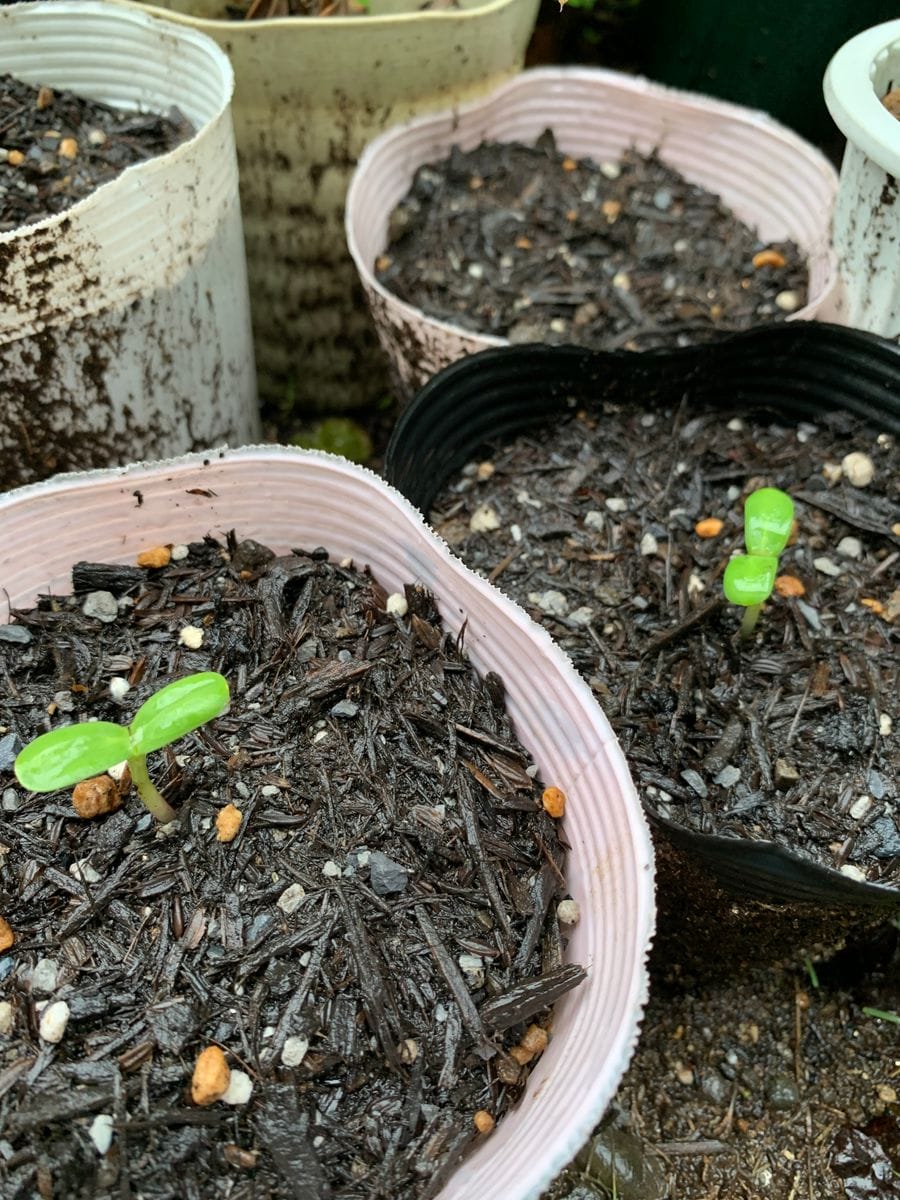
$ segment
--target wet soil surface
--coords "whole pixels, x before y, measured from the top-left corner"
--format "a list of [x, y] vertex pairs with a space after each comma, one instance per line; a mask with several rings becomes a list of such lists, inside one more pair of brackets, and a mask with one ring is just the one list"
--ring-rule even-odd
[[195, 129], [175, 107], [163, 115], [145, 112], [121, 111], [63, 90], [39, 87], [3, 74], [0, 78], [0, 232], [15, 229], [65, 210], [123, 172], [127, 167], [164, 153], [191, 137]]
[[[530, 1047], [541, 1046], [552, 1001], [584, 976], [564, 955], [555, 902], [564, 894], [564, 842], [541, 804], [541, 785], [505, 714], [501, 681], [477, 676], [457, 642], [448, 638], [430, 595], [410, 586], [405, 615], [368, 574], [315, 549], [275, 559], [264, 548], [229, 537], [224, 547], [207, 538], [161, 570], [81, 564], [74, 571], [75, 594], [18, 614], [1, 638], [2, 912], [16, 940], [0, 960], [0, 1194], [7, 1200], [33, 1197], [263, 1200], [432, 1196], [475, 1137], [474, 1113], [498, 1119], [524, 1088]], [[92, 718], [123, 722], [168, 679], [209, 668], [227, 675], [233, 702], [227, 715], [150, 758], [151, 774], [179, 813], [177, 822], [159, 827], [132, 792], [117, 810], [93, 820], [77, 819], [67, 792], [34, 797], [16, 783], [11, 766], [22, 743], [51, 726]], [[213, 1044], [225, 1050], [233, 1074], [253, 1093], [201, 1108], [191, 1103], [191, 1074], [199, 1051]], [[37, 1035], [47, 1003], [64, 1005], [69, 1021], [57, 1043]], [[242, 814], [236, 838], [220, 842], [214, 820], [228, 802]]]
[[409, 194], [391, 216], [389, 247], [374, 266], [378, 279], [392, 292], [433, 316], [475, 331], [505, 337], [514, 342], [570, 343], [601, 349], [644, 349], [666, 344], [687, 345], [784, 317], [807, 302], [807, 269], [802, 255], [794, 243], [765, 244], [709, 191], [689, 182], [657, 156], [628, 151], [619, 162], [597, 163], [560, 154], [549, 131], [533, 146], [487, 143], [467, 153], [455, 148], [448, 159], [419, 168]]
[[[663, 818], [698, 832], [775, 841], [854, 879], [900, 884], [900, 828], [897, 733], [900, 719], [900, 454], [892, 436], [861, 427], [846, 414], [799, 426], [748, 413], [639, 412], [606, 404], [598, 414], [580, 413], [548, 435], [523, 437], [469, 468], [445, 490], [431, 518], [455, 550], [545, 625], [588, 680], [620, 739], [644, 801]], [[749, 643], [737, 639], [742, 611], [723, 602], [720, 581], [730, 554], [743, 548], [743, 500], [749, 492], [765, 484], [787, 490], [795, 501], [796, 533], [781, 557], [777, 588], [801, 594], [771, 598]], [[856, 469], [873, 475], [865, 486], [853, 486]]]

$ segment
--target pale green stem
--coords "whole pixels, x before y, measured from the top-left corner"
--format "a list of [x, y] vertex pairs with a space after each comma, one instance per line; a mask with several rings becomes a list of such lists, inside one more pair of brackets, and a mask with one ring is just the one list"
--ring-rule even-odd
[[751, 638], [759, 616], [762, 609], [762, 603], [746, 607], [740, 630], [740, 635], [741, 641], [747, 641]]
[[144, 804], [154, 817], [162, 824], [167, 824], [177, 818], [177, 813], [167, 802], [149, 778], [145, 754], [136, 757], [128, 759], [128, 765], [132, 780], [139, 793]]

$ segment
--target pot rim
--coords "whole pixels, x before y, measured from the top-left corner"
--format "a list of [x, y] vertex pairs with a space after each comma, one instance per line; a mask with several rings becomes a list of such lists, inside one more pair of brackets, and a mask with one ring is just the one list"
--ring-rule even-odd
[[874, 77], [879, 67], [888, 61], [896, 65], [895, 87], [900, 85], [900, 18], [866, 29], [849, 40], [836, 52], [827, 66], [823, 83], [824, 98], [832, 119], [849, 141], [887, 172], [894, 175], [900, 174], [900, 122], [885, 108], [875, 90]]
[[[227, 30], [239, 38], [246, 36], [244, 30], [258, 38], [264, 29], [273, 31], [273, 35], [282, 34], [287, 29], [296, 29], [301, 25], [313, 38], [332, 36], [332, 32], [355, 37], [357, 30], [376, 29], [425, 21], [449, 24], [462, 22], [467, 23], [519, 4], [522, 0], [483, 0], [478, 7], [459, 10], [446, 9], [375, 14], [359, 16], [336, 16], [324, 18], [297, 16], [272, 17], [257, 21], [240, 21], [192, 15], [168, 6], [149, 3], [140, 0], [140, 6], [156, 17], [190, 24], [198, 29]], [[134, 0], [111, 0], [112, 3], [128, 3], [130, 7]]]
[[[5, 9], [0, 9], [0, 31], [8, 40], [14, 29], [3, 29], [2, 21], [27, 23], [32, 14], [39, 21], [64, 23], [90, 16], [121, 23], [123, 36], [130, 30], [141, 30], [163, 42], [167, 38], [189, 45], [208, 58], [210, 73], [215, 69], [220, 93], [213, 111], [197, 126], [189, 138], [163, 153], [132, 164], [64, 210], [0, 233], [0, 245], [25, 238], [32, 239], [79, 221], [97, 205], [116, 208], [118, 192], [132, 190], [132, 180], [157, 171], [169, 169], [186, 156], [193, 156], [199, 140], [228, 113], [233, 97], [235, 83], [233, 69], [227, 55], [215, 42], [200, 31], [169, 20], [167, 10], [159, 9], [157, 15], [138, 6], [111, 0], [22, 0]], [[30, 35], [34, 40], [41, 36], [40, 31]], [[47, 75], [52, 75], [52, 68], [47, 68]]]
[[[452, 115], [454, 124], [469, 115], [488, 114], [497, 102], [518, 91], [528, 93], [546, 85], [549, 94], [568, 82], [594, 83], [627, 94], [650, 97], [662, 104], [676, 102], [681, 108], [700, 109], [716, 117], [756, 127], [777, 137], [815, 163], [832, 184], [832, 203], [837, 187], [837, 174], [823, 154], [796, 133], [766, 113], [736, 103], [677, 88], [606, 68], [564, 67], [533, 68], [516, 75], [482, 97], [448, 110], [431, 112], [389, 128], [369, 142], [358, 159], [347, 192], [344, 221], [347, 246], [365, 289], [404, 319], [417, 322], [479, 348], [504, 347], [511, 344], [507, 338], [476, 331], [441, 317], [434, 317], [389, 290], [376, 277], [371, 264], [361, 250], [357, 231], [363, 224], [363, 203], [360, 196], [366, 176], [382, 156], [422, 130], [440, 130]], [[838, 257], [830, 243], [807, 251], [807, 255], [820, 254], [826, 272], [820, 293], [786, 318], [787, 322], [808, 319], [833, 296], [839, 286]], [[411, 177], [423, 161], [417, 149], [405, 165]]]

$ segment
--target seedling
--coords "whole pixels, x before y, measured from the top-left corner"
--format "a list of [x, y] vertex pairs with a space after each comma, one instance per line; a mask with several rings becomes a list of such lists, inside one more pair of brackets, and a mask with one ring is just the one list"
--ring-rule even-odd
[[746, 641], [751, 637], [763, 605], [773, 590], [778, 568], [778, 556], [784, 548], [791, 532], [795, 506], [789, 495], [778, 489], [767, 487], [756, 490], [747, 497], [744, 512], [746, 554], [733, 557], [727, 565], [723, 579], [724, 594], [729, 601], [745, 608], [740, 634], [742, 640]]
[[175, 819], [176, 814], [149, 778], [146, 757], [149, 753], [171, 743], [224, 712], [230, 701], [228, 682], [216, 672], [201, 672], [175, 681], [162, 688], [141, 705], [128, 727], [109, 722], [84, 722], [62, 727], [40, 736], [23, 748], [15, 760], [14, 771], [21, 785], [32, 792], [50, 792], [73, 785], [126, 760], [133, 781], [146, 807], [163, 824]]

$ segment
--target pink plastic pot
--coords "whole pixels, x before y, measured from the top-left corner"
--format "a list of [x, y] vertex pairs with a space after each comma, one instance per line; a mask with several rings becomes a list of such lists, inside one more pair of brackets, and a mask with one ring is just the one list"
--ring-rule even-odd
[[631, 145], [646, 153], [657, 147], [662, 158], [691, 180], [717, 194], [766, 241], [793, 239], [806, 252], [809, 264], [809, 303], [788, 319], [833, 318], [838, 280], [835, 259], [830, 247], [830, 217], [838, 178], [832, 166], [815, 148], [765, 114], [730, 103], [672, 89], [613, 71], [565, 68], [526, 71], [473, 105], [420, 118], [386, 132], [370, 143], [359, 160], [348, 193], [345, 222], [348, 245], [363, 284], [381, 342], [388, 353], [399, 389], [407, 398], [433, 374], [464, 355], [509, 343], [501, 337], [476, 335], [452, 323], [428, 317], [420, 309], [395, 297], [374, 278], [373, 262], [387, 248], [389, 215], [408, 190], [418, 167], [447, 157], [454, 145], [469, 151], [484, 140], [532, 142], [549, 126], [562, 152], [614, 161]]
[[8, 606], [30, 605], [41, 592], [70, 589], [69, 568], [77, 560], [132, 562], [139, 551], [154, 544], [195, 540], [233, 528], [284, 553], [292, 546], [326, 546], [334, 557], [369, 564], [376, 578], [391, 591], [415, 580], [434, 591], [447, 626], [454, 632], [467, 620], [465, 644], [478, 669], [498, 672], [506, 684], [509, 710], [520, 736], [547, 779], [559, 782], [568, 793], [569, 886], [582, 911], [568, 954], [588, 968], [588, 978], [557, 1005], [551, 1044], [533, 1073], [521, 1104], [458, 1170], [441, 1193], [440, 1200], [535, 1200], [584, 1142], [610, 1101], [634, 1048], [647, 988], [645, 962], [654, 920], [652, 851], [648, 830], [621, 751], [603, 714], [563, 653], [524, 612], [457, 560], [400, 493], [370, 472], [331, 455], [267, 446], [189, 456], [168, 462], [63, 476], [0, 496], [3, 543], [0, 552], [0, 620], [8, 619]]

